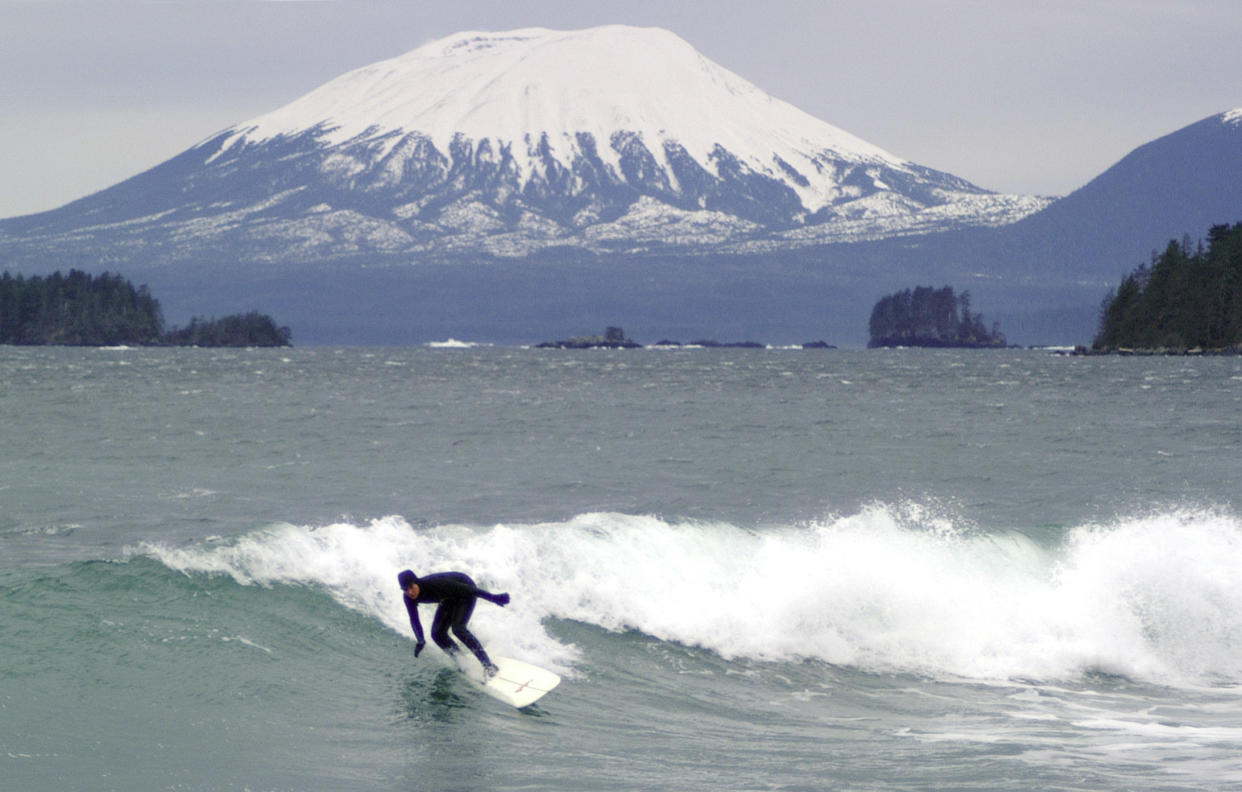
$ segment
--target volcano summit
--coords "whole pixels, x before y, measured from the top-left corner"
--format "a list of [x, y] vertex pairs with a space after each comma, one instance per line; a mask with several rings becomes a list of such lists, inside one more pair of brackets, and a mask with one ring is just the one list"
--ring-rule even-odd
[[661, 29], [610, 26], [570, 32], [533, 28], [501, 33], [460, 33], [346, 74], [270, 113], [231, 127], [143, 174], [51, 212], [5, 222], [4, 233], [26, 253], [44, 258], [89, 246], [110, 261], [133, 261], [148, 266], [224, 253], [235, 260], [300, 263], [372, 256], [422, 262], [448, 256], [524, 257], [549, 247], [602, 253], [678, 251], [745, 253], [1011, 223], [1047, 205], [1043, 198], [994, 194], [951, 175], [908, 162], [789, 105], [707, 59], [679, 37]]

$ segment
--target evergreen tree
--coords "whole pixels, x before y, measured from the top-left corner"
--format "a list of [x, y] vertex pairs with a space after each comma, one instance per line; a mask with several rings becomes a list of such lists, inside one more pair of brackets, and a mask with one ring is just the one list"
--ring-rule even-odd
[[1218, 225], [1209, 229], [1207, 249], [1201, 243], [1192, 251], [1189, 239], [1169, 242], [1162, 254], [1153, 254], [1150, 267], [1142, 266], [1123, 278], [1119, 287], [1106, 298], [1093, 347], [1104, 350], [1130, 348], [1160, 349], [1223, 348], [1242, 344], [1242, 222], [1234, 226]]
[[194, 317], [186, 328], [172, 330], [165, 337], [164, 343], [187, 346], [237, 347], [244, 346], [291, 346], [291, 332], [288, 327], [278, 327], [272, 317], [256, 312], [251, 312], [244, 315], [233, 315], [218, 319], [207, 320], [200, 317]]
[[193, 344], [207, 346], [289, 346], [291, 334], [287, 327], [278, 327], [270, 317], [255, 312], [208, 321], [195, 318], [190, 328], [165, 333], [162, 309], [145, 285], [137, 287], [118, 274], [106, 273], [96, 276], [71, 269], [67, 275], [57, 272], [45, 277], [35, 276], [29, 278], [4, 272], [0, 277], [0, 344], [43, 345]]
[[122, 277], [106, 273], [96, 277], [75, 269], [66, 275], [56, 272], [46, 277], [13, 276], [6, 272], [0, 279], [0, 344], [62, 344], [66, 345], [157, 344], [164, 329], [161, 308], [144, 286], [137, 289]]
[[970, 312], [971, 298], [968, 291], [959, 296], [948, 286], [938, 289], [920, 286], [913, 290], [907, 289], [881, 298], [874, 307], [869, 321], [870, 347], [889, 346], [990, 347], [1004, 346], [1005, 339], [996, 323], [989, 332], [984, 324], [982, 315]]

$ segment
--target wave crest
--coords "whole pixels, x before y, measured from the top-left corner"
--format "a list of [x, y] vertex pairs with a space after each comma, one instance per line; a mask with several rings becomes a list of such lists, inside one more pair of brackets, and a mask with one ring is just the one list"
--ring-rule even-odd
[[509, 608], [480, 607], [471, 626], [496, 653], [517, 654], [564, 670], [578, 655], [545, 629], [550, 620], [572, 619], [612, 631], [637, 630], [659, 639], [708, 649], [727, 658], [779, 661], [815, 660], [861, 668], [973, 679], [1068, 679], [1099, 670], [1172, 685], [1242, 681], [1242, 524], [1231, 514], [1207, 510], [1170, 512], [1072, 528], [1049, 545], [1017, 533], [964, 528], [935, 509], [877, 504], [852, 515], [807, 525], [749, 529], [725, 523], [675, 522], [652, 516], [591, 512], [563, 522], [518, 525], [413, 527], [401, 516], [318, 527], [273, 525], [231, 540], [174, 549], [152, 543], [135, 549], [185, 573], [228, 574], [244, 585], [304, 585], [324, 587], [341, 603], [404, 635], [410, 632], [394, 576], [406, 566], [423, 573], [453, 569], [467, 572], [486, 588], [513, 594]]

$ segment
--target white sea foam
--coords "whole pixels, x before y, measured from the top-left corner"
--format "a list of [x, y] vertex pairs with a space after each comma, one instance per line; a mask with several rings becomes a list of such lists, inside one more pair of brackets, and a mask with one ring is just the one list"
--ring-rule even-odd
[[490, 344], [483, 344], [475, 342], [468, 342], [459, 340], [452, 338], [442, 341], [427, 342], [424, 346], [437, 349], [473, 349], [482, 346], [490, 346]]
[[1172, 512], [1074, 529], [1052, 550], [1017, 534], [966, 530], [926, 509], [877, 505], [854, 515], [805, 526], [760, 529], [607, 513], [585, 514], [563, 523], [415, 528], [399, 517], [317, 527], [274, 525], [232, 541], [176, 549], [151, 544], [139, 550], [187, 573], [224, 573], [247, 585], [305, 585], [325, 587], [339, 602], [405, 635], [410, 631], [394, 578], [407, 565], [421, 573], [451, 569], [466, 571], [487, 589], [511, 592], [514, 604], [502, 610], [482, 604], [471, 627], [498, 654], [519, 654], [563, 669], [572, 667], [576, 653], [545, 629], [551, 619], [575, 620], [613, 631], [638, 630], [660, 639], [705, 648], [726, 657], [790, 662], [807, 658], [879, 671], [900, 671], [970, 679], [1073, 679], [1097, 670], [1168, 684], [1211, 684], [1242, 679], [1242, 524], [1232, 515], [1208, 511]]

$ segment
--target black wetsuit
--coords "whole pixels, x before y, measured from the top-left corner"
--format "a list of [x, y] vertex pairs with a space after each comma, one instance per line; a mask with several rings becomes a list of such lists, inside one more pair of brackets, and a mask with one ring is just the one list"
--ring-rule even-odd
[[424, 643], [424, 635], [418, 613], [418, 605], [424, 603], [438, 603], [431, 630], [431, 637], [446, 653], [454, 654], [460, 649], [448, 635], [449, 630], [470, 649], [485, 667], [491, 666], [491, 661], [480, 643], [466, 626], [473, 612], [477, 596], [502, 605], [508, 603], [508, 596], [492, 594], [477, 587], [471, 578], [460, 572], [433, 573], [417, 579], [420, 594], [415, 601], [404, 595], [403, 597], [418, 644]]

